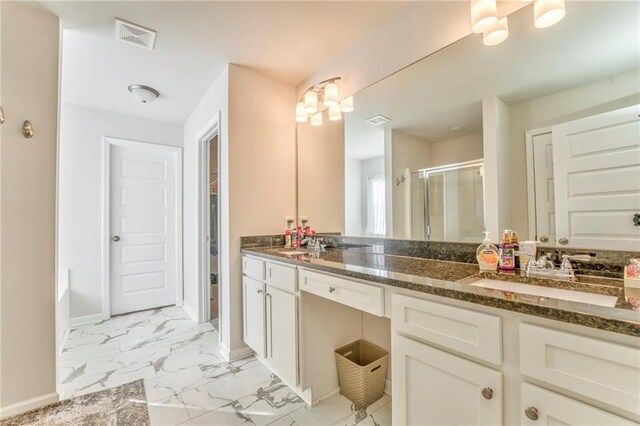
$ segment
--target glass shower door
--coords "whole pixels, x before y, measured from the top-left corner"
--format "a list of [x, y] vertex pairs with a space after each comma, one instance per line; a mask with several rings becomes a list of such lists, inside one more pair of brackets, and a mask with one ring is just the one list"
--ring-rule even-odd
[[477, 241], [482, 235], [484, 228], [483, 171], [483, 163], [455, 165], [423, 170], [416, 173], [418, 179], [412, 178], [412, 237], [416, 239], [423, 239], [437, 241]]

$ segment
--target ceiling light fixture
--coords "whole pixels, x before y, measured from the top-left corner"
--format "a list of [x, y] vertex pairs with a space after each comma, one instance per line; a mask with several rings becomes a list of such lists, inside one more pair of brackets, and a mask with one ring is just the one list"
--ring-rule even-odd
[[536, 28], [547, 28], [557, 23], [562, 20], [566, 13], [564, 0], [536, 0], [534, 4], [534, 24]]
[[310, 126], [321, 126], [323, 123], [321, 104], [328, 108], [328, 117], [330, 121], [337, 121], [342, 119], [342, 112], [349, 112], [353, 111], [353, 97], [349, 97], [341, 101], [339, 97], [339, 89], [336, 82], [342, 78], [335, 77], [323, 81], [310, 87], [302, 96], [296, 105], [296, 112], [295, 116], [298, 123], [303, 123], [310, 121]]
[[135, 84], [128, 87], [129, 92], [133, 94], [137, 99], [143, 103], [149, 103], [154, 101], [160, 95], [158, 91], [151, 87], [143, 85]]
[[470, 0], [470, 6], [472, 30], [475, 33], [481, 33], [485, 31], [497, 22], [497, 9], [496, 0]]
[[487, 46], [494, 46], [501, 43], [507, 39], [509, 35], [507, 16], [500, 19], [492, 26], [483, 33], [483, 43]]

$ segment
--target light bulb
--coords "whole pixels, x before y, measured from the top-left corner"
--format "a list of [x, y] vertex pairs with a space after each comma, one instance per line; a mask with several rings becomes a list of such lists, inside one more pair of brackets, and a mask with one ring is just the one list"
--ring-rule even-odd
[[325, 106], [330, 107], [340, 104], [339, 103], [338, 85], [334, 82], [330, 82], [325, 86], [324, 91], [324, 99], [323, 101]]
[[354, 105], [353, 96], [349, 96], [340, 102], [340, 108], [342, 112], [352, 112], [354, 109]]
[[307, 115], [305, 111], [304, 103], [302, 101], [297, 103], [296, 108], [296, 121], [299, 123], [303, 123], [307, 121], [308, 119]]
[[318, 112], [310, 117], [310, 125], [315, 127], [317, 126], [321, 126], [323, 123], [323, 121], [322, 112]]
[[483, 43], [487, 46], [494, 46], [501, 43], [508, 38], [509, 34], [508, 26], [507, 17], [504, 17], [499, 20], [483, 34]]
[[537, 0], [534, 4], [534, 24], [536, 28], [547, 28], [559, 22], [565, 15], [565, 7], [564, 0]]
[[312, 90], [309, 91], [304, 94], [304, 104], [305, 112], [309, 114], [315, 114], [318, 110], [318, 100], [317, 93]]
[[328, 112], [328, 116], [330, 121], [336, 121], [341, 120], [342, 117], [341, 108], [339, 104], [337, 104], [330, 107], [329, 106]]
[[497, 22], [497, 9], [496, 0], [471, 0], [470, 4], [472, 31], [475, 33], [482, 33]]

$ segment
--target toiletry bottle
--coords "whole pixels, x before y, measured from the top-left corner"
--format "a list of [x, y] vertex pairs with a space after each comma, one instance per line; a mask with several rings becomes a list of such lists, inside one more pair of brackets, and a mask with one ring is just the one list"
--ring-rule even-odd
[[489, 231], [484, 231], [485, 236], [483, 240], [483, 244], [478, 247], [476, 253], [476, 258], [480, 268], [480, 271], [496, 271], [498, 266], [499, 260], [499, 252], [495, 245], [491, 244], [489, 236]]
[[291, 248], [292, 240], [292, 234], [290, 230], [286, 230], [285, 233], [285, 248]]
[[500, 258], [499, 263], [499, 268], [502, 270], [513, 270], [515, 266], [513, 245], [512, 247], [511, 242], [511, 236], [509, 230], [504, 230], [503, 232], [502, 241], [499, 246], [499, 254]]
[[520, 257], [517, 253], [519, 252], [519, 243], [517, 233], [516, 231], [511, 231], [511, 245], [513, 246], [514, 260], [514, 268], [516, 269], [520, 269]]
[[291, 234], [291, 246], [292, 248], [296, 248], [300, 247], [298, 245], [297, 230], [294, 229]]

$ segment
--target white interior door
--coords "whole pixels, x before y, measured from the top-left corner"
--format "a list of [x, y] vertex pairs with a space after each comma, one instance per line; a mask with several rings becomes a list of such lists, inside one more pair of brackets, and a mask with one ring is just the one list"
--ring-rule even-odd
[[554, 185], [553, 154], [552, 137], [551, 133], [533, 135], [533, 156], [534, 178], [536, 239], [544, 243], [555, 243], [555, 208]]
[[110, 150], [110, 209], [110, 295], [112, 315], [176, 304], [176, 288], [178, 280], [178, 210], [179, 204], [177, 187], [178, 155], [176, 151], [151, 144], [137, 144], [133, 146], [112, 146]]
[[634, 225], [634, 216], [640, 213], [640, 105], [561, 124], [552, 128], [556, 203], [556, 235], [559, 243], [577, 247], [628, 250], [640, 250], [640, 226]]

